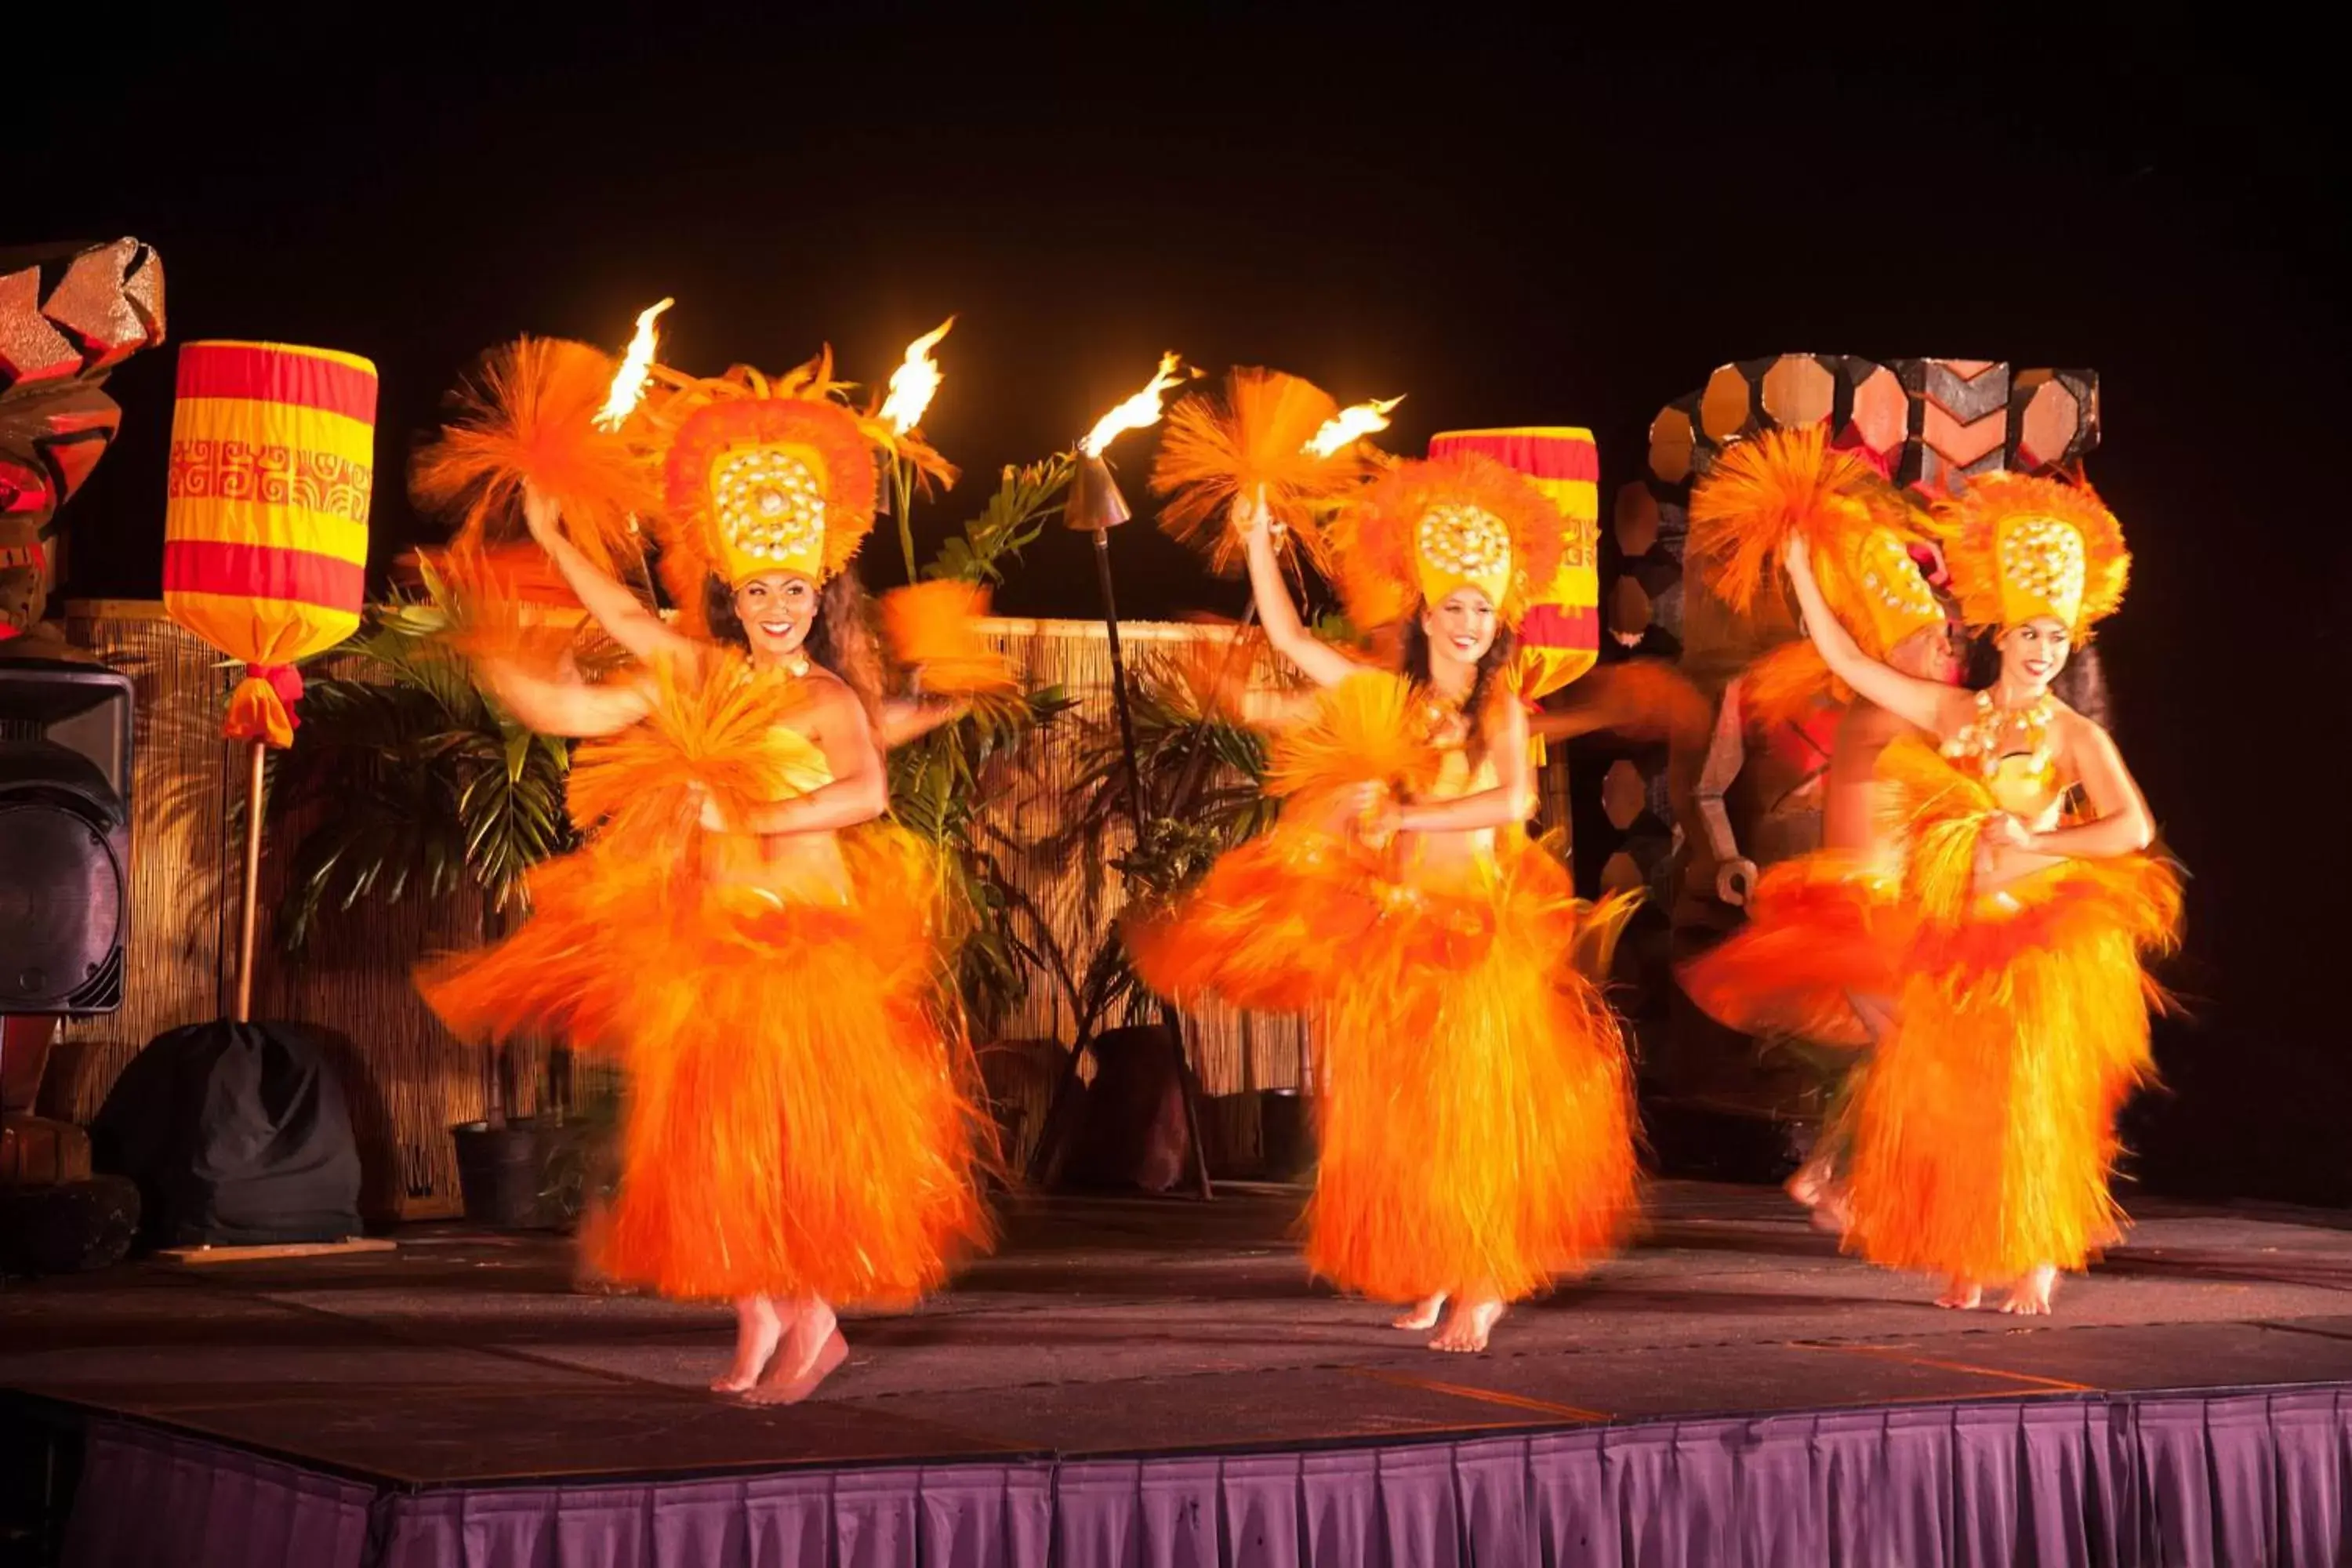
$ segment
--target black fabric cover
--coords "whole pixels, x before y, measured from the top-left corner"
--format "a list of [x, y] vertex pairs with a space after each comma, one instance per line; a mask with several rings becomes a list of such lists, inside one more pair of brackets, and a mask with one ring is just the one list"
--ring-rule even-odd
[[142, 1190], [142, 1238], [155, 1246], [264, 1245], [339, 1240], [360, 1233], [361, 1166], [340, 1077], [320, 1041], [300, 1024], [236, 1024], [224, 1019], [170, 1031], [154, 1038], [122, 1073], [91, 1126], [97, 1168], [130, 1176]]
[[1086, 1095], [1082, 1120], [1065, 1176], [1071, 1184], [1088, 1186], [1134, 1186], [1151, 1193], [1168, 1192], [1191, 1172], [1192, 1148], [1184, 1111], [1185, 1066], [1178, 1041], [1169, 1029], [1156, 1025], [1113, 1029], [1092, 1043], [1097, 1071]]

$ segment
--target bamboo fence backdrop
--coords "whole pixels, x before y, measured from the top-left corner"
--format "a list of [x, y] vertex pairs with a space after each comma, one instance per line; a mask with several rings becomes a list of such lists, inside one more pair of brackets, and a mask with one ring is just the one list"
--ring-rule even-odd
[[[224, 1015], [234, 959], [232, 763], [218, 730], [229, 672], [215, 653], [150, 604], [101, 601], [69, 605], [68, 633], [76, 646], [133, 677], [136, 691], [131, 915], [126, 1005], [117, 1014], [68, 1026], [44, 1096], [52, 1113], [87, 1121], [129, 1060], [156, 1034]], [[415, 962], [433, 952], [477, 946], [496, 924], [477, 899], [373, 900], [322, 920], [299, 959], [280, 952], [270, 918], [282, 885], [283, 852], [301, 824], [281, 821], [266, 845], [255, 1014], [313, 1025], [338, 1049], [366, 1174], [362, 1207], [373, 1216], [426, 1217], [457, 1212], [457, 1180], [449, 1127], [483, 1117], [491, 1095], [489, 1054], [458, 1043], [422, 1006], [407, 979]], [[987, 821], [1017, 848], [1003, 857], [1011, 879], [1045, 915], [1064, 954], [1080, 974], [1123, 901], [1116, 873], [1102, 869], [1100, 898], [1088, 898], [1089, 868], [1047, 846], [1083, 773], [1088, 737], [1113, 725], [1108, 641], [1099, 622], [1000, 620], [988, 623], [991, 639], [1038, 685], [1059, 685], [1077, 704], [1023, 751], [988, 805]], [[1306, 1021], [1208, 1007], [1190, 1016], [1188, 1035], [1206, 1094], [1304, 1088], [1308, 1056]], [[1034, 1047], [993, 1053], [990, 1079], [1032, 1136], [1051, 1084], [1053, 1053]], [[1008, 1041], [1070, 1043], [1076, 1021], [1061, 985], [1036, 972], [1003, 1032]], [[1227, 633], [1193, 626], [1140, 623], [1121, 626], [1131, 672]], [[545, 1045], [524, 1042], [511, 1053], [510, 1114], [531, 1113], [542, 1089]], [[1214, 1141], [1244, 1156], [1255, 1138], [1255, 1118], [1238, 1105], [1213, 1111]], [[1559, 769], [1547, 768], [1547, 816], [1556, 819]], [[1276, 678], [1261, 660], [1251, 671], [1254, 689], [1275, 690]], [[331, 657], [317, 675], [353, 673]]]

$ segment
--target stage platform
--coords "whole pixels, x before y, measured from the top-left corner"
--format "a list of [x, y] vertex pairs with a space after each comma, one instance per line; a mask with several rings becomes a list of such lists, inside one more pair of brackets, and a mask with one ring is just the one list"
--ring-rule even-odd
[[853, 1358], [809, 1405], [757, 1410], [705, 1392], [730, 1342], [723, 1313], [571, 1289], [571, 1250], [561, 1238], [415, 1229], [394, 1253], [190, 1268], [144, 1265], [0, 1291], [0, 1383], [17, 1436], [47, 1425], [83, 1446], [64, 1560], [73, 1563], [281, 1563], [323, 1568], [617, 1564], [1622, 1563], [2316, 1563], [2340, 1560], [2352, 1458], [2352, 1215], [2136, 1203], [2138, 1229], [2090, 1279], [2063, 1283], [2053, 1320], [1936, 1310], [1930, 1283], [1846, 1261], [1777, 1192], [1666, 1183], [1654, 1189], [1647, 1235], [1622, 1258], [1507, 1318], [1486, 1356], [1436, 1356], [1369, 1307], [1309, 1286], [1286, 1233], [1302, 1193], [1227, 1186], [1216, 1203], [1123, 1197], [1024, 1199], [1008, 1216], [1007, 1245], [919, 1312], [849, 1322]]

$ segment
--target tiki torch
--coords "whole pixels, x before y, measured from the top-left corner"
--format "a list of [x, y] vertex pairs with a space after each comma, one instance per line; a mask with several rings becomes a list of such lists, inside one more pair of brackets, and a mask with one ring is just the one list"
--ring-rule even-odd
[[[1120, 731], [1129, 816], [1139, 847], [1142, 845], [1148, 817], [1126, 679], [1108, 548], [1109, 530], [1129, 521], [1132, 511], [1119, 490], [1103, 454], [1118, 435], [1159, 422], [1164, 394], [1185, 378], [1179, 357], [1173, 352], [1164, 353], [1155, 375], [1144, 388], [1108, 411], [1078, 444], [1070, 496], [1063, 516], [1067, 527], [1092, 533], [1108, 638], [1114, 708]], [[1181, 1100], [1192, 1147], [1196, 1191], [1204, 1201], [1214, 1197], [1207, 1165], [1195, 1083], [1189, 1069], [1183, 1075]], [[1190, 1068], [1181, 1020], [1172, 1005], [1161, 1002], [1162, 1022]], [[1077, 1052], [1070, 1058], [1073, 1082], [1077, 1063]]]
[[1163, 355], [1158, 371], [1147, 386], [1107, 413], [1077, 445], [1076, 470], [1063, 520], [1072, 529], [1092, 533], [1110, 659], [1114, 704], [1121, 737], [1130, 823], [1140, 844], [1146, 823], [1138, 752], [1128, 694], [1108, 547], [1109, 530], [1130, 520], [1131, 512], [1102, 454], [1120, 434], [1158, 423], [1165, 393], [1184, 379], [1179, 357], [1172, 352]]

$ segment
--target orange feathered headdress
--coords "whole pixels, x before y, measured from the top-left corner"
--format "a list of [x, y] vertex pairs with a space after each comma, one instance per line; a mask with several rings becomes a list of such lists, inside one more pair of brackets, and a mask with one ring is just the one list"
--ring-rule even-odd
[[732, 586], [768, 572], [793, 572], [821, 584], [845, 568], [874, 523], [877, 486], [874, 458], [849, 411], [835, 404], [783, 396], [714, 404], [687, 420], [669, 447], [665, 467], [667, 516], [677, 544], [689, 553], [701, 547], [703, 567]]
[[[1710, 591], [1738, 615], [1753, 614], [1759, 597], [1780, 580], [1781, 556], [1791, 539], [1803, 536], [1811, 549], [1815, 579], [1832, 615], [1871, 658], [1882, 659], [1915, 632], [1944, 626], [1948, 616], [1913, 553], [1931, 537], [1927, 519], [1863, 455], [1831, 447], [1823, 426], [1812, 425], [1770, 429], [1726, 449], [1691, 493], [1689, 552]], [[1818, 695], [1843, 704], [1853, 695], [1804, 645], [1751, 671], [1750, 696], [1776, 712], [1799, 713]]]
[[1277, 371], [1239, 366], [1230, 373], [1223, 400], [1203, 392], [1183, 398], [1169, 414], [1150, 481], [1154, 493], [1169, 498], [1159, 517], [1160, 526], [1181, 542], [1207, 552], [1213, 571], [1230, 575], [1240, 561], [1240, 538], [1224, 524], [1234, 500], [1263, 489], [1271, 517], [1292, 532], [1319, 568], [1325, 562], [1320, 517], [1332, 502], [1360, 484], [1367, 468], [1360, 444], [1352, 441], [1328, 458], [1317, 455], [1308, 446], [1339, 412], [1335, 400], [1308, 381]]
[[702, 627], [704, 583], [713, 577], [731, 586], [769, 572], [793, 572], [821, 584], [846, 568], [874, 524], [877, 494], [877, 457], [897, 456], [925, 478], [951, 483], [955, 470], [918, 437], [899, 433], [878, 415], [860, 414], [846, 404], [828, 351], [790, 374], [772, 378], [740, 365], [720, 377], [691, 380], [656, 370], [660, 390], [648, 397], [642, 415], [664, 451], [665, 508], [660, 535], [664, 580], [689, 630]]
[[1515, 626], [1528, 609], [1535, 586], [1551, 582], [1563, 547], [1558, 510], [1526, 478], [1485, 456], [1473, 453], [1398, 464], [1335, 521], [1331, 542], [1349, 616], [1359, 626], [1385, 626], [1402, 617], [1417, 601], [1433, 605], [1462, 586], [1476, 587], [1492, 602], [1501, 621]]
[[453, 542], [467, 547], [520, 536], [520, 500], [526, 483], [560, 505], [567, 533], [602, 571], [625, 576], [640, 554], [636, 519], [657, 511], [660, 501], [658, 462], [635, 420], [613, 432], [594, 421], [610, 390], [616, 363], [595, 348], [569, 341], [526, 338], [487, 353], [477, 374], [457, 391], [451, 417], [437, 438], [419, 450], [411, 468], [411, 493], [422, 510], [460, 512]]
[[2008, 628], [2043, 616], [2056, 617], [2079, 637], [2119, 607], [2127, 584], [2131, 561], [2119, 521], [2087, 484], [2003, 472], [1982, 477], [1937, 506], [1937, 518], [1960, 596], [1963, 617], [1971, 625]]

